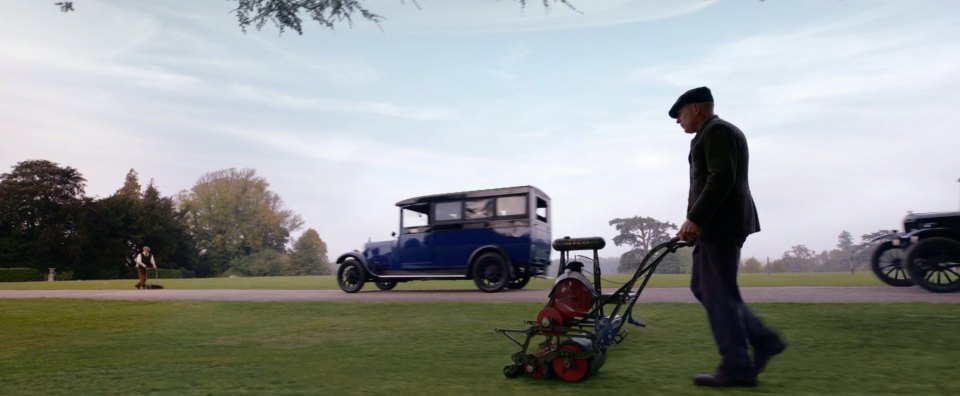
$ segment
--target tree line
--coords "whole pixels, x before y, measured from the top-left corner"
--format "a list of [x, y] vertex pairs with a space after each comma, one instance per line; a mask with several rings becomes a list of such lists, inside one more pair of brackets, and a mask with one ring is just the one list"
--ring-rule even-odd
[[163, 197], [152, 179], [144, 188], [135, 169], [131, 169], [117, 192], [105, 198], [92, 198], [85, 195], [86, 180], [78, 170], [46, 160], [28, 160], [17, 163], [10, 172], [0, 175], [0, 268], [32, 268], [44, 272], [53, 267], [66, 278], [85, 279], [106, 279], [130, 276], [130, 258], [146, 246], [150, 246], [160, 267], [180, 269], [186, 276], [208, 277], [230, 275], [253, 276], [288, 275], [318, 275], [331, 273], [326, 245], [315, 230], [309, 228], [291, 243], [291, 233], [303, 227], [303, 219], [285, 207], [279, 195], [269, 190], [269, 183], [252, 169], [225, 169], [204, 174], [192, 188], [170, 197]]
[[[881, 230], [861, 235], [859, 242], [855, 242], [853, 235], [844, 229], [837, 237], [837, 244], [834, 249], [817, 252], [802, 244], [793, 246], [779, 258], [762, 262], [754, 256], [741, 261], [741, 272], [783, 272], [846, 271], [853, 272], [868, 266], [873, 248], [879, 243], [878, 238], [896, 231], [894, 230]], [[612, 240], [616, 246], [624, 245], [632, 248], [619, 258], [618, 272], [634, 272], [641, 260], [653, 247], [674, 237], [678, 228], [674, 223], [660, 221], [650, 217], [635, 216], [633, 217], [612, 219], [608, 223], [619, 232]], [[690, 273], [692, 258], [688, 248], [666, 257], [656, 271], [663, 273]]]

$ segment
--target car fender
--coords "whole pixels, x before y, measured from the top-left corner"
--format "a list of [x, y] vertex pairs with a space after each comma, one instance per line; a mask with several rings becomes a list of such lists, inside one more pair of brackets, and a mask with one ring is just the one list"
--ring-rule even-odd
[[363, 266], [364, 270], [369, 273], [369, 269], [368, 264], [366, 260], [361, 253], [357, 252], [350, 252], [343, 254], [336, 259], [336, 264], [341, 264], [348, 259], [352, 258], [359, 262]]
[[890, 232], [877, 236], [873, 238], [869, 241], [871, 243], [882, 242], [890, 240], [894, 240], [901, 237], [903, 233], [897, 232]]
[[486, 245], [478, 248], [470, 255], [468, 263], [469, 263], [467, 274], [468, 277], [472, 277], [473, 267], [476, 259], [481, 255], [489, 252], [493, 252], [498, 254], [502, 256], [506, 261], [511, 270], [515, 270], [511, 259], [509, 255], [500, 247], [496, 245]]
[[894, 246], [907, 247], [918, 242], [919, 240], [934, 237], [945, 237], [960, 240], [960, 237], [954, 230], [946, 228], [926, 228], [912, 231], [908, 233], [902, 234], [897, 238], [893, 238]]

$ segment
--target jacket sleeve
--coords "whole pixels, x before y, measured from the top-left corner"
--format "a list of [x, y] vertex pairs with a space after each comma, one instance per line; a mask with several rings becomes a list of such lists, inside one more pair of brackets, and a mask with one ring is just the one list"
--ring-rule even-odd
[[700, 195], [692, 206], [687, 216], [689, 220], [700, 226], [707, 224], [715, 216], [718, 209], [729, 196], [735, 185], [737, 168], [737, 150], [732, 131], [724, 126], [718, 126], [704, 132], [703, 141], [702, 140], [707, 169], [707, 177], [705, 185]]

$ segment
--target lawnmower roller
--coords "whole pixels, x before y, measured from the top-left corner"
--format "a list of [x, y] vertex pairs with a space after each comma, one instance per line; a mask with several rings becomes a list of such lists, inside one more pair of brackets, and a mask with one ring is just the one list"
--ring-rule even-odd
[[[629, 323], [639, 327], [645, 325], [633, 318], [633, 308], [656, 268], [667, 255], [692, 244], [675, 238], [656, 246], [645, 255], [631, 279], [611, 294], [604, 294], [601, 287], [601, 274], [598, 251], [605, 246], [605, 240], [599, 237], [577, 238], [567, 237], [553, 241], [553, 248], [560, 253], [560, 263], [555, 284], [550, 290], [548, 303], [539, 311], [535, 321], [524, 321], [529, 327], [525, 329], [494, 329], [522, 349], [511, 356], [511, 363], [503, 368], [504, 376], [512, 378], [524, 375], [530, 378], [547, 378], [553, 376], [569, 382], [580, 382], [598, 370], [605, 363], [608, 347], [623, 341], [628, 332], [623, 325]], [[593, 283], [583, 274], [584, 263], [571, 258], [571, 251], [593, 250]]]

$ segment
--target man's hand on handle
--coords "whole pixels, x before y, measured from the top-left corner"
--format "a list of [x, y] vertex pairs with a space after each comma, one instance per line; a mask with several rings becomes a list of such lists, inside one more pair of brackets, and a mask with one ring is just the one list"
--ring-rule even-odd
[[700, 227], [696, 224], [689, 220], [685, 220], [681, 226], [677, 236], [681, 240], [691, 242], [695, 241], [699, 237], [700, 233]]

